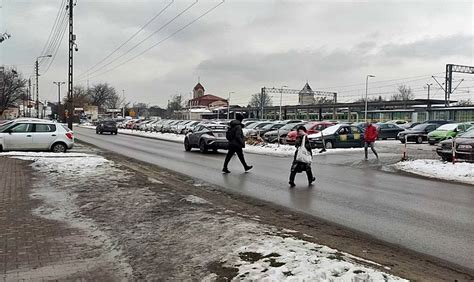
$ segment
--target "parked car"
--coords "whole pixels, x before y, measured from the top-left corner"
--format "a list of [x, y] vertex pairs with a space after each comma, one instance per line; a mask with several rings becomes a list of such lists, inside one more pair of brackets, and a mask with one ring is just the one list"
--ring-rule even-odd
[[415, 142], [419, 144], [423, 143], [423, 141], [428, 141], [428, 133], [435, 130], [435, 129], [440, 126], [436, 124], [420, 124], [412, 128], [398, 133], [397, 138], [399, 140], [403, 143], [405, 143], [405, 138], [406, 136], [406, 141], [411, 142]]
[[388, 123], [395, 124], [399, 126], [405, 125], [409, 123], [408, 121], [404, 120], [390, 120], [385, 123]]
[[264, 126], [260, 128], [257, 128], [256, 131], [250, 133], [250, 136], [256, 136], [257, 134], [257, 133], [262, 137], [264, 137], [265, 134], [270, 131], [276, 130], [286, 125], [283, 123], [275, 122], [277, 123], [271, 123]]
[[[469, 129], [455, 138], [454, 139], [456, 147], [455, 155], [456, 159], [464, 160], [470, 162], [474, 162], [474, 126]], [[437, 154], [445, 161], [452, 161], [452, 148], [453, 140], [446, 140], [441, 142], [440, 142], [436, 150]]]
[[344, 124], [338, 124], [327, 128], [318, 133], [309, 135], [308, 137], [312, 148], [321, 148], [325, 147], [327, 149], [336, 148], [359, 147], [364, 147], [364, 138], [363, 129], [359, 126]]
[[196, 127], [196, 126], [200, 124], [200, 121], [193, 121], [189, 123], [185, 126], [185, 127], [182, 133], [182, 134], [186, 134], [193, 131]]
[[[317, 133], [325, 129], [334, 125], [336, 123], [325, 121], [321, 122], [309, 122], [304, 125], [306, 127], [308, 135], [312, 134]], [[297, 133], [295, 129], [287, 134], [285, 141], [287, 144], [294, 145], [296, 141]]]
[[287, 124], [280, 128], [276, 130], [266, 132], [263, 136], [263, 138], [266, 142], [273, 143], [280, 141], [280, 143], [284, 140], [289, 132], [295, 130], [300, 126], [306, 124], [303, 122], [299, 122], [301, 123], [291, 123]]
[[463, 133], [464, 132], [472, 126], [471, 124], [467, 123], [450, 123], [448, 124], [444, 124], [428, 134], [428, 141], [430, 145], [433, 145], [441, 141], [442, 141], [456, 137], [459, 133]]
[[272, 122], [268, 121], [258, 121], [260, 122], [253, 123], [243, 129], [243, 133], [245, 137], [252, 136], [256, 136], [258, 131], [262, 128], [267, 125], [272, 124]]
[[401, 132], [405, 130], [404, 129], [394, 124], [388, 123], [378, 123], [375, 125], [377, 128], [378, 134], [378, 138], [384, 140], [390, 138], [397, 139], [397, 135]]
[[117, 135], [118, 131], [116, 122], [112, 120], [105, 120], [99, 122], [96, 127], [96, 134], [102, 134], [105, 132], [109, 132], [109, 133]]
[[65, 152], [74, 146], [74, 139], [73, 132], [65, 126], [61, 124], [46, 120], [34, 119], [21, 119], [4, 123], [0, 127], [0, 151], [21, 150], [49, 150], [55, 152]]
[[449, 120], [426, 120], [428, 121], [424, 121], [423, 123], [427, 123], [434, 124], [442, 125], [451, 123], [455, 123], [455, 121]]
[[227, 126], [212, 124], [200, 124], [192, 132], [187, 134], [184, 141], [184, 146], [186, 151], [190, 151], [194, 148], [199, 148], [200, 152], [204, 153], [211, 149], [216, 152], [219, 149], [228, 149], [228, 141], [226, 138]]
[[409, 123], [408, 123], [400, 125], [399, 126], [405, 129], [410, 129], [422, 123], [418, 122], [411, 122]]

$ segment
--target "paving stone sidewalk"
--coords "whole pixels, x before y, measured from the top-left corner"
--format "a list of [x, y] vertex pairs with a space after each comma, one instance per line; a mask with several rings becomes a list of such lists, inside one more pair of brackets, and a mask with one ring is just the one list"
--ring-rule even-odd
[[96, 280], [105, 281], [114, 280], [113, 271], [98, 260], [100, 253], [100, 248], [90, 243], [90, 239], [81, 231], [54, 220], [43, 219], [32, 212], [41, 205], [41, 201], [30, 196], [34, 188], [34, 174], [29, 166], [29, 162], [0, 156], [0, 281], [35, 280], [33, 281], [66, 279], [79, 280]]

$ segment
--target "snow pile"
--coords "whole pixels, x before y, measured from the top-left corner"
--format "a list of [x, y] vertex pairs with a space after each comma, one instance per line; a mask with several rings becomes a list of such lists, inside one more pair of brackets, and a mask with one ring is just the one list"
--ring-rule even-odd
[[170, 133], [150, 132], [132, 130], [128, 129], [118, 129], [119, 133], [123, 134], [140, 136], [145, 137], [159, 139], [157, 140], [169, 141], [173, 142], [182, 143], [184, 142], [185, 135], [182, 135]]
[[313, 243], [290, 237], [284, 238], [279, 236], [265, 235], [259, 237], [248, 245], [239, 248], [227, 256], [222, 260], [223, 266], [237, 268], [238, 273], [234, 280], [259, 281], [259, 280], [272, 281], [284, 281], [286, 280], [297, 281], [408, 281], [403, 279], [363, 265], [359, 262], [369, 262], [331, 248]]
[[260, 145], [248, 145], [244, 148], [244, 152], [254, 154], [267, 155], [285, 157], [293, 156], [296, 150], [297, 149], [293, 146], [287, 145], [280, 145], [278, 148], [278, 144], [264, 144]]
[[437, 160], [430, 160], [423, 159], [419, 160], [400, 162], [394, 165], [394, 167], [400, 170], [424, 176], [441, 179], [462, 182], [470, 184], [474, 184], [474, 164], [470, 163], [456, 163], [454, 164]]

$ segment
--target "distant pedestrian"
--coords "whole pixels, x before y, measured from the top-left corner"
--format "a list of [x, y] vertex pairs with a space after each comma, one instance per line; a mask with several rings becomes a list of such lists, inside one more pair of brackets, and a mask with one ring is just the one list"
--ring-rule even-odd
[[365, 144], [364, 148], [365, 150], [365, 160], [368, 160], [368, 147], [370, 146], [372, 151], [378, 160], [378, 155], [375, 149], [375, 142], [378, 138], [378, 134], [377, 129], [372, 123], [368, 122], [367, 125], [364, 136]]
[[307, 138], [306, 129], [303, 125], [297, 128], [297, 136], [295, 145], [297, 149], [295, 153], [293, 162], [291, 168], [289, 182], [290, 187], [296, 187], [294, 182], [296, 174], [305, 171], [307, 176], [309, 186], [315, 181], [315, 177], [313, 176], [311, 164], [312, 162], [312, 152], [308, 137]]
[[246, 172], [253, 168], [253, 166], [247, 164], [244, 157], [243, 150], [245, 146], [245, 139], [242, 130], [243, 126], [242, 122], [243, 118], [242, 114], [238, 113], [236, 115], [236, 119], [230, 122], [230, 126], [226, 134], [226, 137], [229, 142], [227, 155], [225, 159], [224, 165], [222, 171], [224, 173], [231, 173], [228, 169], [228, 164], [233, 156], [237, 154], [238, 157], [244, 168]]

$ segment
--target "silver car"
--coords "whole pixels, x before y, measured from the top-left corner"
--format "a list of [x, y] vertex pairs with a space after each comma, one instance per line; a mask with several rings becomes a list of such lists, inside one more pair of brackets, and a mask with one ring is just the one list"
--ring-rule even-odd
[[191, 151], [192, 148], [199, 148], [201, 153], [206, 153], [210, 149], [216, 152], [219, 149], [228, 149], [228, 141], [226, 138], [226, 134], [228, 127], [224, 125], [208, 124], [200, 124], [191, 132], [186, 135], [184, 142], [184, 146], [186, 151]]
[[5, 123], [0, 126], [0, 150], [10, 151], [15, 150], [31, 150], [60, 152], [64, 152], [74, 146], [74, 137], [73, 132], [63, 125], [59, 123], [55, 123], [51, 121], [38, 119], [20, 119]]

